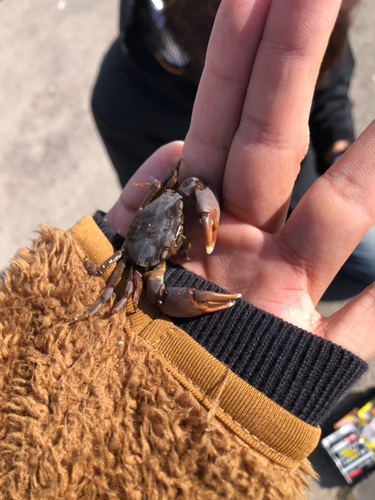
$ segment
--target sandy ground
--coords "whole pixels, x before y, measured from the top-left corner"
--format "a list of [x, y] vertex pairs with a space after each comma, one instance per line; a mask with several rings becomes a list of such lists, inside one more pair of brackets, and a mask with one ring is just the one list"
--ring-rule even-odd
[[[0, 208], [3, 215], [0, 221], [0, 270], [5, 267], [20, 245], [29, 245], [30, 238], [41, 223], [67, 229], [82, 215], [93, 213], [97, 209], [108, 210], [120, 194], [120, 186], [95, 129], [89, 106], [92, 86], [102, 57], [117, 32], [118, 0], [0, 0]], [[375, 115], [375, 11], [371, 0], [364, 0], [356, 13], [351, 39], [356, 61], [356, 70], [351, 92], [357, 135], [368, 125]], [[321, 500], [345, 498], [346, 492], [328, 473], [322, 484], [312, 483], [314, 490], [308, 499]], [[342, 296], [337, 295], [336, 300], [323, 301], [319, 307], [323, 314], [328, 315], [343, 304]], [[361, 390], [375, 385], [375, 370], [372, 364], [369, 372], [353, 391]], [[350, 282], [345, 282], [346, 296], [352, 296], [359, 290]]]
[[18, 0], [18, 2], [0, 2], [0, 31], [2, 35], [0, 46], [0, 211], [5, 215], [0, 223], [0, 268], [5, 266], [20, 245], [28, 243], [30, 235], [41, 223], [67, 229], [82, 215], [93, 213], [98, 208], [108, 210], [121, 192], [117, 179], [100, 141], [90, 111], [91, 88], [102, 57], [111, 40], [116, 37], [118, 1], [112, 0], [79, 0], [63, 2], [56, 0]]

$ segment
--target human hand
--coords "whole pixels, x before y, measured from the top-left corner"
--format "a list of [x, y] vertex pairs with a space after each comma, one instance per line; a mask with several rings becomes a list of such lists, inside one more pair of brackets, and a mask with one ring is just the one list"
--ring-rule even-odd
[[215, 251], [209, 256], [205, 255], [203, 236], [198, 224], [189, 224], [186, 232], [192, 244], [190, 261], [183, 266], [231, 292], [240, 292], [245, 300], [293, 324], [332, 341], [367, 360], [375, 355], [374, 327], [375, 323], [374, 290], [372, 285], [329, 318], [320, 317], [315, 307], [328, 285], [363, 236], [375, 222], [375, 210], [371, 202], [375, 194], [375, 170], [373, 166], [375, 147], [375, 122], [370, 126], [345, 153], [308, 191], [285, 225], [285, 218], [292, 189], [302, 159], [308, 148], [308, 120], [314, 88], [320, 65], [341, 1], [334, 0], [223, 0], [216, 19], [208, 50], [205, 68], [199, 87], [190, 129], [185, 141], [164, 146], [145, 162], [125, 188], [119, 200], [106, 216], [107, 223], [120, 233], [125, 234], [133, 216], [144, 196], [144, 191], [133, 186], [133, 182], [146, 182], [155, 178], [161, 180], [172, 165], [172, 159], [182, 157], [180, 180], [193, 175], [212, 185], [221, 198], [222, 212]]

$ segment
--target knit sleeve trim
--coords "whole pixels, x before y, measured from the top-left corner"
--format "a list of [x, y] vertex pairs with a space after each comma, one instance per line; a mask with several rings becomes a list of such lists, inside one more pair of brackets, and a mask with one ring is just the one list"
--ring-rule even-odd
[[[279, 465], [289, 468], [295, 468], [316, 448], [320, 435], [320, 429], [305, 422], [295, 416], [237, 375], [225, 364], [212, 355], [190, 335], [161, 313], [159, 309], [148, 302], [146, 296], [142, 294], [139, 310], [135, 313], [130, 302], [127, 309], [127, 320], [132, 332], [136, 332], [142, 339], [153, 347], [173, 376], [225, 425], [250, 446]], [[113, 251], [112, 247], [92, 217], [87, 216], [82, 219], [70, 230], [77, 244], [77, 252], [83, 260], [86, 256], [97, 265], [110, 256]], [[115, 291], [118, 298], [124, 289], [121, 281]]]

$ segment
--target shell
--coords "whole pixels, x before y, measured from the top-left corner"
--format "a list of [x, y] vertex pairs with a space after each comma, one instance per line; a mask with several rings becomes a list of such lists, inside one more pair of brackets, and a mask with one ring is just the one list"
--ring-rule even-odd
[[160, 256], [163, 250], [169, 249], [173, 256], [177, 237], [182, 231], [182, 226], [184, 222], [182, 196], [174, 191], [167, 191], [142, 209], [137, 211], [127, 233], [125, 245], [125, 251], [128, 257], [138, 266], [147, 268], [156, 266], [162, 260]]

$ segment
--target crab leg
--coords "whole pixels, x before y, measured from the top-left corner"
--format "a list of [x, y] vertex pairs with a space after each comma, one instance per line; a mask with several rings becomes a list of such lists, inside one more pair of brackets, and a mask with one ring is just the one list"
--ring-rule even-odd
[[120, 280], [120, 279], [125, 267], [125, 261], [121, 261], [117, 264], [116, 268], [112, 274], [108, 285], [103, 292], [99, 298], [88, 308], [84, 314], [78, 317], [72, 318], [72, 322], [78, 322], [86, 319], [93, 315], [101, 308], [104, 303], [108, 301], [111, 296], [113, 292], [115, 287]]
[[165, 287], [164, 282], [165, 264], [164, 262], [152, 270], [145, 272], [143, 276], [147, 283], [147, 291], [148, 297], [151, 303], [158, 304], [162, 312], [172, 317], [193, 317], [222, 310], [231, 307], [235, 304], [235, 299], [240, 298], [242, 294], [225, 294], [185, 287]]
[[117, 251], [102, 263], [101, 265], [97, 266], [93, 263], [86, 257], [84, 261], [84, 263], [85, 267], [88, 272], [88, 274], [95, 276], [100, 276], [114, 263], [115, 263], [121, 258], [124, 251], [123, 246], [121, 249]]
[[142, 276], [140, 272], [136, 270], [134, 273], [133, 281], [135, 288], [133, 294], [133, 299], [132, 297], [134, 309], [137, 311], [138, 307], [138, 304], [143, 287], [143, 281]]
[[209, 255], [212, 252], [215, 246], [220, 216], [220, 208], [217, 198], [211, 189], [204, 185], [200, 179], [192, 177], [185, 180], [178, 189], [179, 193], [186, 198], [191, 199], [195, 194], [196, 202], [196, 209], [200, 217], [200, 221], [202, 225], [205, 238], [206, 250]]
[[135, 186], [142, 187], [150, 189], [150, 192], [148, 193], [138, 209], [138, 210], [142, 210], [146, 206], [154, 199], [164, 193], [166, 189], [173, 189], [176, 187], [178, 180], [178, 176], [180, 165], [180, 161], [177, 166], [167, 173], [167, 174], [162, 182], [156, 180], [152, 183], [134, 183]]
[[121, 299], [117, 301], [114, 305], [112, 309], [109, 313], [109, 317], [110, 316], [116, 313], [127, 304], [129, 298], [133, 292], [134, 288], [133, 278], [134, 276], [134, 268], [132, 267], [128, 270], [128, 274], [126, 278], [126, 284], [124, 292], [124, 294]]
[[151, 202], [156, 196], [160, 191], [162, 188], [162, 184], [158, 181], [154, 180], [156, 181], [153, 183], [134, 183], [135, 186], [150, 189], [150, 191], [146, 196], [137, 210], [141, 210]]
[[126, 279], [126, 284], [124, 294], [121, 299], [116, 302], [108, 315], [112, 315], [116, 313], [126, 305], [130, 296], [132, 295], [133, 305], [135, 310], [138, 311], [138, 304], [141, 293], [143, 287], [143, 283], [141, 274], [136, 270], [134, 272], [134, 266], [131, 266], [128, 272]]

